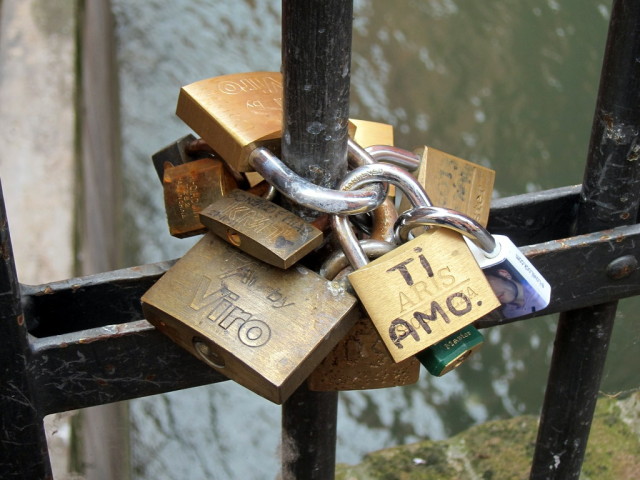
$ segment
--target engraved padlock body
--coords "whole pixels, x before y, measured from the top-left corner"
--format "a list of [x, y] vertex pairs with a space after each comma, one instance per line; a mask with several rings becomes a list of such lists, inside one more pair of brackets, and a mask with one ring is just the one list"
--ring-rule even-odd
[[196, 82], [181, 88], [177, 105], [176, 114], [199, 135], [237, 171], [244, 172], [252, 170], [249, 164], [248, 155], [259, 146], [279, 150], [282, 122], [282, 75], [278, 72], [248, 72], [214, 77]]
[[[340, 391], [385, 388], [415, 384], [419, 378], [420, 365], [414, 356], [398, 363], [395, 362], [360, 302], [357, 307], [358, 319], [351, 329], [313, 372], [307, 380], [308, 388], [313, 391]], [[332, 280], [345, 272], [345, 268], [350, 269], [349, 262], [344, 253], [338, 250], [323, 263], [319, 273], [326, 278]], [[359, 242], [365, 253], [371, 258], [376, 258], [391, 251], [395, 246], [387, 242], [367, 239]]]
[[211, 158], [203, 158], [174, 166], [165, 165], [163, 180], [164, 202], [170, 234], [175, 237], [182, 238], [204, 233], [206, 229], [200, 220], [199, 215], [202, 210], [209, 205], [238, 187], [234, 178], [228, 171], [223, 161]]
[[259, 261], [224, 242], [212, 233], [208, 233], [151, 287], [142, 298], [142, 307], [146, 319], [184, 348], [213, 368], [262, 396], [278, 404], [286, 400], [353, 325], [355, 318], [349, 314], [357, 302], [354, 297], [309, 269], [297, 265], [285, 271]]
[[[486, 167], [476, 164], [431, 147], [425, 146], [415, 151], [420, 157], [420, 165], [413, 173], [417, 180], [429, 194], [432, 203], [436, 206], [449, 208], [467, 215], [482, 225], [487, 225], [495, 176], [495, 171]], [[403, 212], [411, 208], [411, 203], [404, 197], [400, 203], [399, 211]]]
[[440, 226], [455, 230], [463, 235], [476, 261], [487, 278], [501, 305], [499, 312], [505, 318], [513, 318], [534, 313], [546, 308], [550, 302], [551, 287], [529, 260], [513, 243], [508, 237], [501, 235], [491, 235], [487, 230], [472, 219], [449, 209], [437, 207], [426, 207], [411, 210], [400, 215], [396, 223], [396, 235], [399, 240], [408, 238], [411, 230], [417, 226]]
[[[355, 242], [341, 243], [346, 255], [357, 270], [349, 275], [349, 279], [395, 361], [402, 361], [445, 338], [498, 307], [499, 303], [465, 243], [458, 234], [440, 229], [433, 229], [395, 249], [390, 253], [368, 264], [365, 256], [351, 245]], [[379, 164], [374, 166], [361, 167], [349, 173], [339, 187], [348, 190], [371, 182], [386, 181], [394, 184], [417, 205], [431, 205], [425, 191], [406, 171], [390, 165]], [[334, 228], [345, 231], [347, 238], [354, 235], [345, 217], [333, 216], [332, 220]]]
[[322, 232], [293, 213], [265, 199], [241, 190], [234, 190], [206, 207], [200, 214], [200, 220], [210, 230], [232, 245], [261, 260], [280, 268], [287, 269], [322, 243], [323, 236]]

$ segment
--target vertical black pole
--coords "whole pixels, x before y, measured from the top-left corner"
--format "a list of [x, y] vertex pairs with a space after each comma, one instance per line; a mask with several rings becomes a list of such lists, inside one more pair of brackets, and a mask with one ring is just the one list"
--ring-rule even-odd
[[334, 189], [347, 171], [347, 152], [352, 24], [353, 7], [352, 0], [283, 0], [282, 39], [282, 62], [284, 82], [284, 107], [282, 150], [283, 161], [294, 171], [315, 184]]
[[[576, 226], [576, 233], [586, 233], [637, 222], [640, 193], [640, 62], [640, 2], [633, 0], [616, 0], [613, 6], [585, 174]], [[565, 313], [560, 316], [531, 473], [531, 479], [579, 479], [618, 302], [604, 304]]]
[[[293, 171], [319, 185], [334, 188], [346, 172], [349, 101], [352, 22], [353, 9], [352, 0], [283, 0], [282, 39], [282, 57], [284, 86], [282, 159]], [[311, 392], [303, 385], [283, 404], [282, 476], [284, 480], [302, 479], [311, 480], [334, 479], [338, 393], [332, 392]], [[291, 204], [291, 208], [307, 218], [313, 218], [314, 212], [302, 211]]]
[[0, 186], [0, 276], [0, 338], [4, 339], [0, 352], [0, 396], [2, 408], [0, 408], [0, 477], [4, 479], [22, 479], [26, 480], [52, 478], [43, 423], [36, 400], [32, 392], [28, 367], [29, 351], [25, 321], [21, 306], [19, 286], [14, 261], [3, 195]]

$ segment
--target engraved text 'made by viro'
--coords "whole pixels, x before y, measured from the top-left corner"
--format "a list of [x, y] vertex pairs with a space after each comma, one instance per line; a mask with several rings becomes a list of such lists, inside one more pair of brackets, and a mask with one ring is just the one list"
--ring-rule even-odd
[[399, 362], [443, 339], [499, 306], [498, 302], [482, 272], [459, 234], [442, 228], [425, 233], [349, 275], [349, 279], [395, 361]]
[[285, 271], [263, 263], [227, 244], [210, 232], [181, 258], [142, 298], [144, 316], [159, 329], [197, 357], [202, 359], [202, 349], [197, 348], [205, 343], [207, 352], [215, 354], [216, 361], [207, 363], [232, 379], [261, 395], [277, 403], [282, 403], [302, 382], [352, 326], [354, 320], [348, 314], [356, 302], [354, 298], [310, 270], [297, 266]]

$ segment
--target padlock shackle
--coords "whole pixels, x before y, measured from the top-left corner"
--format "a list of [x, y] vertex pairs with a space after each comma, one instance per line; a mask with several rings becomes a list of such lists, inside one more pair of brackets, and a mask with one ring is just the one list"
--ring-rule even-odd
[[366, 165], [355, 169], [347, 173], [347, 174], [340, 184], [340, 190], [352, 191], [356, 191], [367, 185], [374, 183], [392, 183], [404, 193], [409, 201], [415, 206], [431, 206], [432, 204], [425, 190], [410, 173], [403, 169], [393, 165], [382, 163], [375, 163], [372, 165]]
[[428, 206], [430, 207], [416, 207], [401, 214], [396, 222], [395, 227], [396, 240], [400, 242], [405, 242], [409, 239], [411, 230], [417, 227], [424, 226], [432, 227], [433, 226], [451, 229], [469, 238], [473, 243], [479, 247], [487, 258], [493, 258], [500, 253], [500, 246], [489, 232], [484, 227], [474, 220], [457, 211], [442, 207]]
[[[343, 270], [350, 265], [350, 261], [342, 250], [336, 250], [325, 260], [320, 269], [319, 274], [328, 280], [332, 280]], [[367, 257], [371, 259], [379, 257], [393, 250], [396, 246], [391, 243], [383, 241], [370, 239], [359, 240], [360, 246]]]
[[[359, 167], [347, 174], [340, 185], [340, 190], [355, 190], [369, 184], [379, 182], [387, 182], [396, 185], [415, 206], [428, 206], [432, 205], [424, 189], [409, 172], [403, 169], [390, 164], [376, 163], [376, 164]], [[359, 244], [348, 219], [344, 216], [332, 215], [331, 220], [332, 227], [340, 241], [342, 249], [354, 268], [358, 269], [368, 264], [368, 257], [363, 251]]]
[[[364, 189], [356, 191], [346, 191], [334, 190], [316, 185], [298, 175], [290, 169], [271, 152], [267, 148], [259, 147], [252, 151], [249, 157], [249, 162], [251, 166], [282, 194], [298, 204], [321, 212], [335, 214], [354, 214], [368, 212], [378, 207], [386, 197], [386, 189], [381, 186], [371, 189]], [[348, 143], [350, 156], [363, 157], [368, 157], [367, 152], [350, 139]], [[373, 159], [369, 159], [370, 163], [374, 163]]]
[[372, 145], [365, 148], [366, 152], [373, 158], [375, 162], [383, 162], [392, 164], [403, 168], [409, 171], [413, 171], [420, 167], [420, 156], [412, 152], [398, 147], [386, 145]]

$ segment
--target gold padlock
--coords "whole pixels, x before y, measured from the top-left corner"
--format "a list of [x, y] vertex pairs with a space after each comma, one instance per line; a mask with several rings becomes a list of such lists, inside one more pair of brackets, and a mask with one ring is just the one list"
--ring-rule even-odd
[[208, 143], [223, 158], [237, 171], [244, 172], [252, 170], [248, 161], [249, 153], [259, 146], [275, 149], [279, 149], [282, 121], [282, 75], [277, 72], [250, 72], [219, 76], [196, 82], [181, 88], [178, 100], [176, 114]]
[[174, 166], [169, 163], [165, 164], [163, 179], [164, 201], [170, 235], [181, 238], [204, 233], [207, 229], [200, 221], [199, 214], [205, 207], [238, 187], [235, 179], [231, 173], [227, 171], [225, 164], [222, 160], [210, 158], [203, 158]]
[[218, 371], [273, 402], [280, 404], [298, 387], [353, 325], [355, 318], [349, 314], [357, 302], [354, 297], [312, 271], [298, 265], [284, 271], [259, 261], [224, 242], [209, 232], [148, 290], [142, 298], [142, 308], [146, 319], [184, 348]]
[[[350, 260], [358, 269], [349, 275], [349, 279], [395, 361], [402, 361], [457, 331], [498, 307], [499, 302], [460, 234], [440, 229], [430, 230], [369, 264], [365, 255], [356, 248], [357, 243], [345, 217], [332, 216], [332, 226], [343, 233], [341, 243]], [[430, 207], [430, 201], [423, 189], [406, 171], [390, 165], [378, 164], [358, 168], [347, 175], [339, 187], [344, 190], [358, 188], [369, 183], [384, 181], [394, 183], [408, 196], [414, 205]]]
[[[249, 154], [258, 147], [265, 147], [277, 154], [280, 149], [282, 125], [282, 75], [278, 72], [267, 72], [263, 71], [233, 74], [215, 77], [196, 82], [181, 88], [175, 113], [208, 144], [237, 172], [250, 172], [254, 169], [249, 165]], [[349, 133], [352, 137], [357, 134], [356, 124], [349, 121]], [[253, 185], [260, 180], [254, 175], [249, 178]]]
[[[360, 303], [357, 308], [358, 319], [355, 325], [327, 356], [308, 378], [307, 383], [311, 391], [339, 391], [384, 388], [409, 385], [417, 382], [419, 378], [420, 364], [414, 356], [398, 363], [394, 361], [363, 307]], [[320, 272], [331, 280], [336, 275], [336, 280], [353, 270], [348, 266], [339, 273], [337, 271], [349, 264], [342, 252], [338, 252], [327, 259]], [[368, 256], [373, 257], [389, 252], [394, 246], [386, 242], [371, 240], [364, 240], [360, 242]]]
[[[488, 168], [451, 155], [431, 147], [426, 146], [415, 152], [421, 156], [419, 168], [413, 173], [417, 180], [428, 193], [431, 200], [435, 206], [446, 207], [463, 213], [484, 226], [487, 225], [495, 176], [495, 171]], [[411, 208], [410, 202], [404, 197], [400, 204], [399, 211], [405, 211]]]
[[205, 208], [200, 214], [201, 221], [210, 230], [231, 244], [259, 259], [280, 268], [287, 269], [322, 243], [322, 232], [293, 213], [269, 201], [241, 190], [234, 190]]

